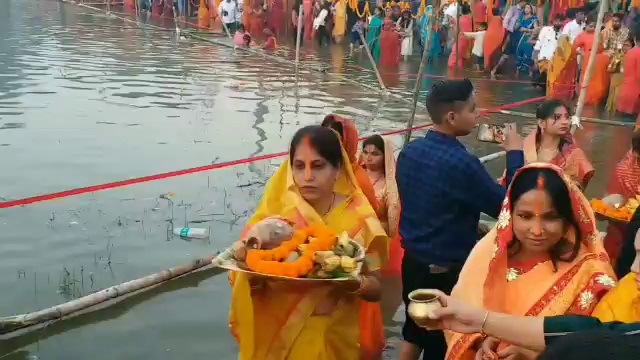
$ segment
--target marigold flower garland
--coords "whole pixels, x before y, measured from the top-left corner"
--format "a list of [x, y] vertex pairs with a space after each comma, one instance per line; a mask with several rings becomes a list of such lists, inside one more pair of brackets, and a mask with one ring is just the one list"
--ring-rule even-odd
[[[320, 226], [312, 226], [296, 231], [290, 240], [284, 242], [279, 246], [270, 250], [248, 250], [246, 258], [246, 264], [249, 269], [255, 272], [268, 275], [275, 275], [296, 278], [303, 277], [311, 273], [314, 267], [314, 256], [317, 251], [326, 251], [331, 250], [336, 246], [337, 240], [337, 236], [331, 229]], [[305, 244], [310, 240], [299, 258], [292, 262], [284, 262], [294, 251], [298, 250], [299, 245]]]

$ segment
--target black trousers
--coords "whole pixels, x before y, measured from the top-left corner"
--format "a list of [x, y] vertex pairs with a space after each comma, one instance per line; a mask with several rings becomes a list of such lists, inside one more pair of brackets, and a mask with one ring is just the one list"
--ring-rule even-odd
[[328, 30], [326, 26], [323, 25], [318, 27], [316, 35], [317, 36], [317, 40], [319, 45], [322, 46], [323, 40], [324, 38], [326, 43], [328, 45], [329, 45], [331, 40], [331, 38]]
[[447, 347], [444, 335], [442, 331], [428, 331], [416, 325], [414, 321], [408, 315], [406, 309], [409, 303], [408, 294], [414, 290], [419, 289], [437, 289], [449, 294], [457, 282], [461, 267], [452, 267], [448, 271], [441, 273], [432, 273], [429, 265], [416, 259], [416, 255], [405, 253], [402, 263], [402, 290], [403, 300], [405, 304], [405, 313], [406, 319], [402, 331], [404, 340], [420, 347], [423, 351], [423, 360], [437, 360], [444, 359], [446, 355]]

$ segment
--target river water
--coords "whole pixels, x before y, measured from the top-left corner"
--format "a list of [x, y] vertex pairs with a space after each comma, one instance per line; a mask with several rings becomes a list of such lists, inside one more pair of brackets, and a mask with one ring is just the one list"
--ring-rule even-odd
[[[410, 115], [409, 98], [419, 60], [414, 59], [397, 70], [382, 72], [386, 84], [405, 101], [370, 90], [378, 85], [362, 53], [351, 61], [342, 46], [318, 50], [308, 42], [302, 50], [303, 67], [296, 80], [293, 64], [195, 40], [176, 40], [171, 20], [144, 20], [165, 30], [105, 16], [93, 10], [51, 0], [7, 0], [0, 12], [0, 150], [3, 160], [0, 178], [0, 201], [282, 151], [298, 127], [319, 122], [326, 113], [335, 112], [354, 118], [363, 134], [401, 129]], [[181, 264], [224, 248], [235, 240], [262, 193], [264, 183], [282, 159], [276, 159], [8, 209], [0, 211], [1, 250], [0, 255], [0, 317], [29, 312], [61, 303], [106, 287]], [[238, 350], [226, 327], [230, 295], [226, 275], [214, 270], [206, 270], [126, 298], [117, 304], [0, 340], [0, 359], [205, 359], [234, 359]], [[598, 171], [588, 190], [589, 196], [600, 196], [612, 167], [627, 149], [630, 129], [589, 124], [577, 134], [579, 141], [591, 157]], [[527, 84], [476, 81], [479, 107], [490, 108], [541, 96]], [[210, 230], [210, 239], [185, 241], [170, 235], [171, 229], [185, 224]], [[397, 340], [400, 322], [394, 316], [397, 298], [385, 302], [385, 319], [388, 337]], [[466, 144], [480, 156], [499, 150], [496, 146], [477, 142], [470, 136]], [[531, 128], [530, 118], [491, 115], [491, 120], [520, 122], [525, 130]], [[291, 45], [283, 38], [277, 57], [292, 60]], [[489, 170], [496, 175], [502, 171], [503, 161], [489, 163]], [[535, 103], [511, 110], [533, 114]], [[427, 118], [423, 107], [418, 108], [417, 123], [425, 123]], [[427, 73], [440, 74], [441, 64], [430, 64]], [[393, 140], [399, 147], [402, 136], [394, 136]], [[425, 79], [426, 90], [435, 79]], [[600, 113], [587, 109], [592, 117]]]

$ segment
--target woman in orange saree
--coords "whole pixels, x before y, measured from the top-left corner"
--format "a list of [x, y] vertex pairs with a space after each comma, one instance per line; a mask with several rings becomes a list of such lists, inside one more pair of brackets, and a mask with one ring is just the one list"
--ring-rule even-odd
[[540, 72], [547, 71], [547, 97], [567, 101], [572, 100], [575, 90], [578, 65], [577, 59], [577, 55], [572, 46], [570, 38], [566, 35], [562, 35], [558, 40], [558, 45], [551, 61], [544, 61], [544, 63], [539, 63]]
[[598, 105], [603, 102], [608, 91], [610, 80], [610, 74], [608, 70], [610, 59], [608, 55], [603, 52], [602, 42], [597, 49], [593, 49], [596, 34], [595, 29], [596, 24], [594, 20], [588, 20], [585, 29], [576, 39], [574, 45], [574, 50], [578, 53], [582, 53], [582, 78], [581, 82], [585, 81], [586, 74], [590, 64], [589, 59], [593, 50], [597, 53], [590, 80], [586, 90], [585, 105]]
[[308, 126], [297, 131], [290, 145], [289, 158], [269, 180], [260, 203], [243, 234], [265, 218], [276, 216], [284, 219], [298, 228], [321, 224], [338, 233], [346, 232], [366, 248], [366, 267], [357, 281], [342, 285], [304, 285], [249, 276], [245, 273], [234, 272], [229, 275], [233, 290], [231, 303], [230, 324], [231, 332], [239, 343], [241, 360], [289, 359], [329, 360], [348, 359], [376, 359], [361, 352], [368, 349], [360, 339], [366, 329], [359, 326], [363, 301], [378, 301], [380, 294], [380, 286], [377, 275], [386, 260], [388, 239], [373, 210], [357, 185], [350, 161], [334, 130], [318, 126]]
[[[494, 14], [490, 18], [484, 41], [484, 68], [490, 70], [497, 64], [502, 53], [501, 48], [502, 48], [506, 32], [503, 26], [503, 22], [501, 17]], [[489, 11], [496, 10], [490, 8]]]
[[[473, 249], [466, 262], [451, 295], [475, 306], [513, 315], [538, 316], [548, 316], [564, 314], [590, 314], [600, 299], [615, 285], [614, 274], [602, 245], [602, 240], [596, 227], [592, 209], [579, 188], [557, 166], [543, 163], [533, 163], [525, 166], [516, 173], [508, 192], [496, 225]], [[446, 359], [461, 360], [488, 357], [506, 358], [515, 355], [519, 359], [535, 359], [539, 355], [479, 334], [463, 334], [446, 332], [449, 347]], [[485, 352], [481, 346], [492, 350]]]
[[250, 10], [248, 14], [249, 23], [250, 25], [247, 31], [255, 36], [262, 36], [264, 30], [265, 16], [263, 6], [263, 2], [259, 0], [252, 0], [253, 6]]
[[383, 268], [383, 273], [387, 275], [399, 275], [401, 263], [404, 251], [401, 246], [401, 242], [398, 230], [400, 211], [400, 203], [395, 174], [396, 164], [393, 147], [390, 141], [385, 139], [379, 135], [374, 135], [364, 140], [362, 147], [362, 152], [359, 163], [366, 170], [369, 179], [372, 184], [379, 207], [378, 215], [383, 227], [391, 239], [387, 267]]
[[[561, 100], [551, 99], [541, 103], [536, 111], [538, 125], [535, 131], [526, 136], [523, 142], [523, 147], [525, 163], [546, 162], [560, 167], [569, 178], [581, 189], [585, 189], [596, 171], [581, 148], [576, 145], [570, 132], [571, 124], [570, 120], [571, 114], [569, 106]], [[504, 179], [500, 181], [504, 184]]]
[[[635, 129], [632, 139], [632, 147], [616, 166], [606, 190], [607, 195], [603, 200], [607, 201], [607, 197], [619, 205], [625, 204], [628, 199], [633, 199], [640, 195], [640, 131]], [[621, 249], [626, 235], [628, 224], [616, 221], [609, 221], [604, 241], [604, 245], [614, 267], [620, 254]]]

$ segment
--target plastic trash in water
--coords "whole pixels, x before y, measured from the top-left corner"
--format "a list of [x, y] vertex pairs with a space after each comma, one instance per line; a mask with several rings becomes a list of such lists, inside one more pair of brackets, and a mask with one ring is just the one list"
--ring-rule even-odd
[[173, 232], [174, 234], [183, 238], [189, 238], [204, 239], [208, 238], [208, 230], [205, 228], [192, 228], [184, 227], [182, 228], [174, 228]]

